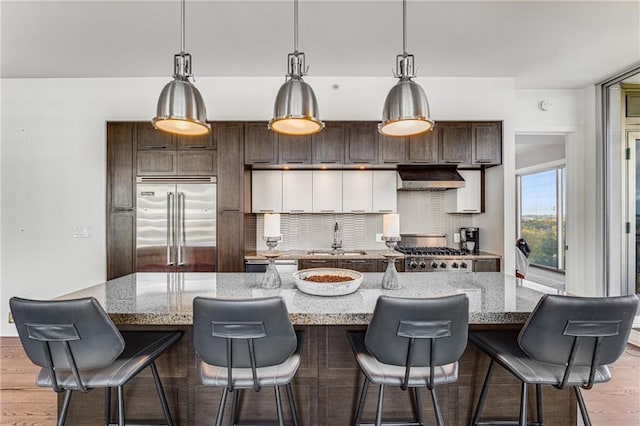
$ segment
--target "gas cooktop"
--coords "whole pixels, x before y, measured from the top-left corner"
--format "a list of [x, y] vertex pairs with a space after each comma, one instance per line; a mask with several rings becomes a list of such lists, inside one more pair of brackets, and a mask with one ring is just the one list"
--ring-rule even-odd
[[413, 247], [397, 246], [396, 250], [406, 255], [411, 256], [427, 256], [431, 257], [448, 256], [465, 256], [470, 253], [466, 250], [462, 249], [458, 249], [446, 247]]

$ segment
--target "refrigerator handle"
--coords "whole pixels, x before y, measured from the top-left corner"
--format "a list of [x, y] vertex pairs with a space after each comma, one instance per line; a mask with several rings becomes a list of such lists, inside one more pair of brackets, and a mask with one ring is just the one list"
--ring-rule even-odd
[[177, 228], [178, 232], [177, 237], [177, 254], [178, 258], [177, 261], [178, 266], [184, 266], [183, 257], [183, 246], [185, 242], [185, 194], [182, 192], [178, 192], [177, 203], [178, 221]]
[[173, 225], [172, 227], [173, 219], [173, 196], [174, 196], [172, 192], [168, 192], [167, 195], [167, 243], [166, 245], [167, 263], [168, 266], [172, 266], [175, 264], [172, 260], [173, 232]]

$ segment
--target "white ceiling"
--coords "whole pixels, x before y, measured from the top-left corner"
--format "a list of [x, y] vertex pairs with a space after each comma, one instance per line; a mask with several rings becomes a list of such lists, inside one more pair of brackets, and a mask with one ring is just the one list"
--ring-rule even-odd
[[[415, 55], [420, 76], [515, 77], [516, 88], [581, 88], [605, 79], [640, 62], [640, 0], [610, 1], [441, 1], [413, 0], [408, 3], [408, 51]], [[8, 78], [85, 77], [120, 77], [171, 76], [173, 56], [180, 48], [180, 4], [178, 0], [66, 1], [1, 0], [1, 74]], [[188, 0], [187, 5], [186, 50], [193, 55], [193, 71], [196, 76], [284, 76], [286, 72], [286, 54], [293, 50], [293, 1], [234, 1]], [[402, 49], [402, 1], [347, 1], [303, 0], [299, 6], [299, 50], [305, 52], [311, 76], [390, 76], [397, 55]]]

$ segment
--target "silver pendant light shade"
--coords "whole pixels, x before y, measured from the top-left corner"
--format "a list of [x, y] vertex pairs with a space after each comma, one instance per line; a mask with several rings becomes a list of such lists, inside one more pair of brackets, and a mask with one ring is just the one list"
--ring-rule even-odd
[[182, 0], [182, 20], [181, 53], [174, 55], [174, 80], [165, 85], [158, 100], [156, 117], [152, 118], [152, 123], [155, 128], [172, 134], [194, 136], [208, 134], [211, 130], [211, 126], [207, 123], [206, 108], [201, 94], [189, 79], [191, 75], [191, 55], [184, 52], [184, 8], [185, 0]]
[[414, 135], [426, 132], [433, 128], [434, 123], [430, 118], [430, 113], [428, 100], [424, 91], [420, 85], [410, 79], [401, 80], [391, 89], [386, 98], [383, 109], [382, 117], [382, 121], [379, 126], [380, 133], [389, 136], [405, 136]]
[[397, 56], [395, 77], [401, 80], [391, 89], [386, 98], [383, 109], [382, 120], [378, 127], [381, 134], [388, 136], [408, 136], [417, 135], [433, 129], [434, 123], [430, 118], [430, 111], [427, 97], [421, 86], [411, 79], [416, 76], [414, 70], [414, 56], [406, 53], [406, 0], [403, 0], [403, 54]]
[[302, 75], [306, 75], [305, 57], [304, 53], [297, 50], [297, 33], [298, 1], [294, 0], [294, 52], [288, 55], [288, 69], [287, 80], [280, 88], [275, 100], [273, 117], [268, 126], [272, 130], [278, 133], [293, 135], [309, 135], [319, 132], [324, 128], [324, 124], [319, 118], [319, 110], [315, 95], [310, 85], [303, 81]]

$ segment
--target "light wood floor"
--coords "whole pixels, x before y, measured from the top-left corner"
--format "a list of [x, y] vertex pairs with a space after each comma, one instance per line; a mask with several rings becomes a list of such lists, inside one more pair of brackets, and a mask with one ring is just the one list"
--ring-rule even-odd
[[[56, 425], [56, 396], [51, 390], [35, 388], [34, 382], [38, 369], [28, 361], [17, 338], [1, 337], [0, 342], [0, 425]], [[583, 392], [593, 425], [620, 426], [640, 426], [640, 348], [629, 345], [625, 353], [617, 363], [612, 366], [613, 379], [608, 383], [596, 386], [590, 391]]]

